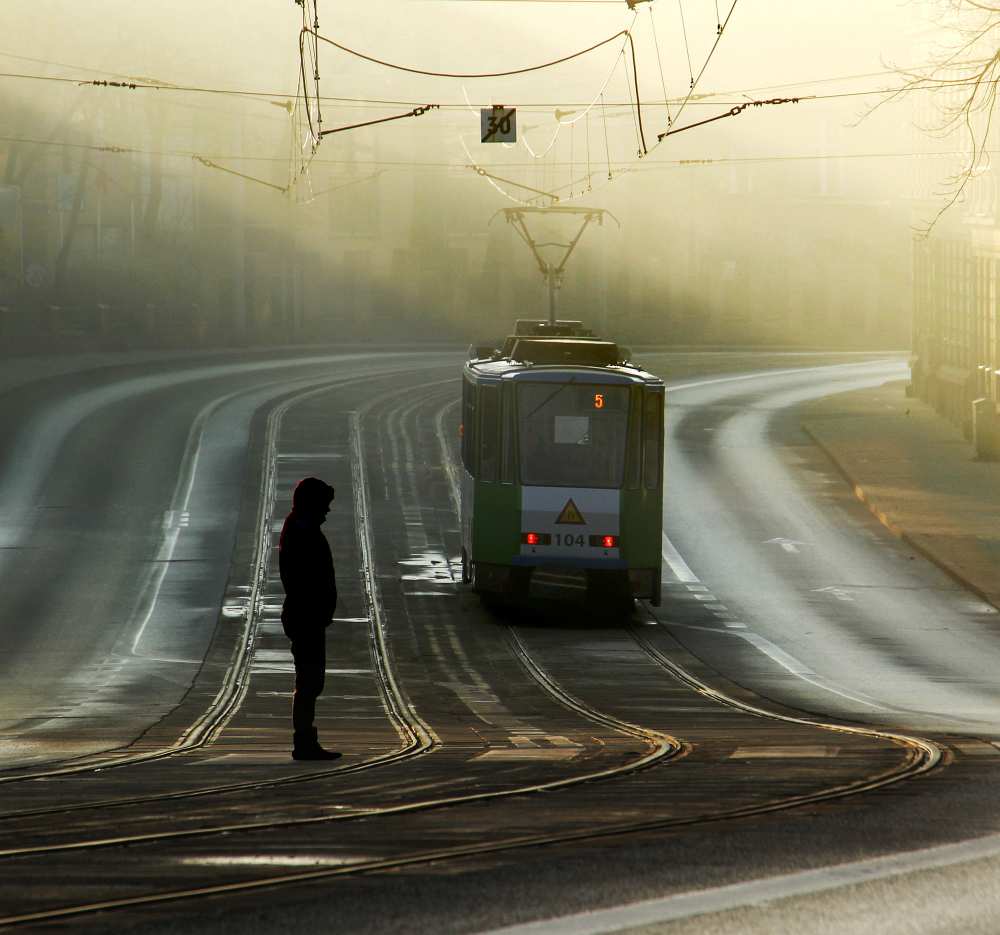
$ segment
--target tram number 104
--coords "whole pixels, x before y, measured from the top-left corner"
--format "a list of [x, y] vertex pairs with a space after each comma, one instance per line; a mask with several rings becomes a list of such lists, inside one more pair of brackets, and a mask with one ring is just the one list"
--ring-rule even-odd
[[582, 534], [575, 535], [570, 533], [554, 533], [555, 546], [574, 546], [583, 547], [585, 544], [585, 540]]

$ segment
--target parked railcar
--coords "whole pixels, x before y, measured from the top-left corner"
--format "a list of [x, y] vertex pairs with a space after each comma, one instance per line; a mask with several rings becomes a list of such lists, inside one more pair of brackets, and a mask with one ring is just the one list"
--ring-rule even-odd
[[461, 430], [462, 489], [461, 506], [463, 580], [483, 594], [531, 593], [532, 578], [561, 581], [565, 587], [586, 588], [591, 595], [646, 599], [660, 603], [663, 481], [663, 423], [665, 394], [663, 380], [625, 361], [617, 344], [587, 335], [542, 336], [510, 336], [492, 356], [468, 359], [463, 370]]

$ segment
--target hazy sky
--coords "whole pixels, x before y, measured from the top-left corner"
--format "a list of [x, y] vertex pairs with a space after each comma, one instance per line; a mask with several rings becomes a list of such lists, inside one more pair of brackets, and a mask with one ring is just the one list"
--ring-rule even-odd
[[[137, 4], [114, 0], [89, 0], [85, 3], [8, 0], [0, 14], [0, 51], [130, 74], [149, 75], [175, 82], [291, 91], [295, 86], [299, 8], [290, 1], [205, 3], [180, 0], [167, 4]], [[520, 67], [559, 56], [607, 37], [633, 20], [624, 2], [508, 2], [504, 0], [399, 0], [346, 4], [320, 0], [320, 31], [360, 50], [407, 64], [453, 71], [491, 71]], [[739, 0], [728, 30], [699, 90], [749, 87], [880, 70], [884, 59], [909, 63], [914, 32], [921, 27], [929, 4], [915, 0]], [[464, 90], [474, 102], [552, 100], [597, 92], [618, 50], [616, 44], [567, 66], [518, 78], [460, 82], [420, 78], [370, 66], [328, 47], [320, 52], [324, 92], [332, 94], [462, 102]], [[635, 32], [643, 94], [662, 96], [650, 21], [652, 9], [669, 94], [686, 92], [689, 76], [677, 2], [657, 0], [639, 6]], [[692, 61], [696, 70], [714, 37], [715, 0], [685, 0], [684, 11]], [[15, 59], [5, 58], [6, 70], [37, 70]], [[618, 81], [610, 91], [620, 96], [624, 89]], [[43, 101], [46, 95], [34, 86], [30, 91]], [[724, 16], [730, 0], [719, 0]]]

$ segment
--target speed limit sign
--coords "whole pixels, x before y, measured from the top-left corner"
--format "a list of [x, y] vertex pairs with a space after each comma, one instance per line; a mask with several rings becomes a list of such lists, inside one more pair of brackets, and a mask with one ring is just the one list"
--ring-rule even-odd
[[481, 143], [506, 142], [516, 142], [516, 108], [507, 108], [501, 105], [494, 105], [489, 108], [481, 108]]

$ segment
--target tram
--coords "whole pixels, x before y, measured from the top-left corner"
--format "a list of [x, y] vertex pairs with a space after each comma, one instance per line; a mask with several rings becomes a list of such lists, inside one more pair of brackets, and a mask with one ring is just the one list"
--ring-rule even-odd
[[624, 348], [595, 336], [577, 322], [519, 322], [515, 333], [489, 354], [484, 346], [473, 346], [463, 369], [461, 431], [462, 490], [461, 495], [462, 579], [483, 595], [531, 594], [533, 579], [587, 591], [587, 597], [660, 601], [663, 482], [663, 427], [665, 392], [663, 380], [627, 362]]

